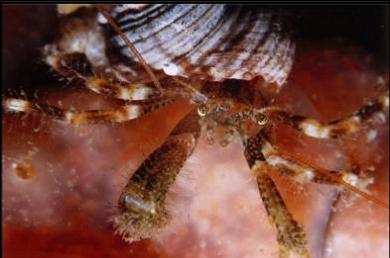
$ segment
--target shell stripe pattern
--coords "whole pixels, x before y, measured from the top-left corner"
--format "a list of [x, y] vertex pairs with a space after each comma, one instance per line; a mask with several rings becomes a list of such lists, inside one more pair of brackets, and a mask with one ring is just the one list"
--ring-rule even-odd
[[[134, 9], [129, 5], [118, 5], [111, 9], [111, 14], [117, 23], [152, 68], [159, 70], [163, 70], [166, 74], [174, 76], [193, 77], [215, 81], [222, 81], [226, 79], [241, 79], [250, 80], [260, 75], [267, 83], [276, 83], [279, 87], [286, 81], [292, 65], [295, 51], [295, 46], [283, 25], [283, 15], [269, 10], [259, 10], [250, 6], [211, 4], [194, 5], [190, 4], [178, 4], [176, 5], [148, 5], [143, 8]], [[135, 60], [133, 54], [118, 35], [112, 34], [111, 37], [113, 44], [120, 48], [122, 54]], [[103, 19], [98, 19], [103, 23]]]

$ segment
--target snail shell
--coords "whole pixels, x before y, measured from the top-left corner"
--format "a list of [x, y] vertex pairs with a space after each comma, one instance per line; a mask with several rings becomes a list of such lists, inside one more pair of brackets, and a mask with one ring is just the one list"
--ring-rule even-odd
[[[149, 65], [155, 69], [162, 70], [167, 74], [174, 76], [193, 77], [215, 81], [221, 81], [232, 78], [249, 80], [260, 75], [267, 82], [282, 85], [286, 80], [292, 66], [295, 46], [283, 27], [282, 16], [268, 10], [260, 10], [253, 6], [224, 5], [220, 4], [158, 4], [156, 5], [145, 5], [135, 8], [131, 5], [118, 5], [112, 8], [110, 12], [115, 21], [134, 44]], [[110, 38], [115, 47], [120, 49], [121, 54], [132, 59], [137, 60], [125, 44], [119, 35], [111, 33]], [[100, 16], [99, 21], [104, 24], [104, 19]]]

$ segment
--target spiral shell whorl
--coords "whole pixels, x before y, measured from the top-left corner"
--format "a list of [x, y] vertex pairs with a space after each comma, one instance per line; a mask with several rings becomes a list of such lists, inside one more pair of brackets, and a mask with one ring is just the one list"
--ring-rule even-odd
[[[254, 9], [250, 6], [246, 7], [234, 5], [208, 4], [170, 4], [166, 5], [148, 5], [141, 8], [133, 8], [127, 5], [119, 5], [112, 9], [111, 14], [124, 32], [135, 45], [149, 65], [155, 69], [162, 70], [169, 75], [198, 78], [216, 81], [222, 81], [229, 78], [250, 80], [257, 76], [263, 77], [266, 82], [275, 83], [280, 86], [285, 82], [292, 66], [295, 46], [282, 26], [281, 17], [269, 11], [261, 11]], [[136, 60], [119, 35], [113, 35], [112, 39], [114, 44], [121, 49], [121, 54]]]

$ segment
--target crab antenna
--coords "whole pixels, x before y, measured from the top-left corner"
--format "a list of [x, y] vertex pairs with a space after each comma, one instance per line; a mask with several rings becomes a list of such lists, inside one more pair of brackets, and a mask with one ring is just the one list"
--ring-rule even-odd
[[157, 89], [162, 90], [161, 84], [159, 82], [156, 76], [151, 69], [136, 47], [135, 46], [130, 40], [122, 31], [111, 17], [109, 13], [101, 7], [97, 6], [96, 7], [99, 12], [103, 15], [110, 25], [114, 31], [118, 34], [133, 53], [137, 58], [153, 81]]
[[371, 201], [382, 207], [386, 209], [389, 209], [389, 204], [369, 194], [350, 184], [341, 180], [329, 173], [320, 169], [319, 170], [316, 170], [325, 176], [326, 176], [335, 180], [342, 185], [347, 189], [359, 195], [367, 200]]
[[[339, 179], [338, 177], [333, 175], [333, 174], [328, 172], [328, 170], [321, 169], [317, 168], [315, 168], [316, 172], [317, 172], [329, 178], [342, 185], [347, 189], [364, 198], [369, 201], [371, 201], [376, 204], [388, 210], [389, 210], [389, 204], [369, 194], [350, 184], [349, 183]], [[301, 163], [307, 166], [308, 166], [309, 162], [301, 161]], [[287, 160], [288, 159], [290, 155], [286, 155]]]
[[207, 102], [208, 98], [208, 97], [200, 92], [192, 86], [189, 84], [180, 80], [177, 78], [173, 77], [172, 79], [179, 84], [190, 90], [194, 95], [194, 101], [199, 104], [203, 104]]

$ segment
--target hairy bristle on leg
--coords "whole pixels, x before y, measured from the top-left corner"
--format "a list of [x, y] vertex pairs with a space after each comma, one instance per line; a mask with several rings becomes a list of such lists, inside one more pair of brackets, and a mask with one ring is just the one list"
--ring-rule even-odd
[[288, 210], [274, 183], [271, 178], [267, 173], [268, 166], [261, 150], [263, 139], [263, 132], [260, 131], [257, 135], [248, 139], [244, 142], [245, 149], [244, 153], [251, 170], [256, 177], [260, 195], [266, 208], [269, 217], [272, 224], [275, 224], [277, 231], [277, 240], [279, 244], [279, 254], [281, 258], [287, 258], [291, 252], [296, 253], [305, 257], [309, 257], [306, 236], [302, 228], [294, 219]]
[[199, 135], [200, 128], [198, 124], [193, 122], [198, 116], [193, 110], [189, 115], [178, 124], [164, 143], [148, 157], [131, 177], [127, 185], [121, 195], [118, 203], [119, 213], [113, 220], [117, 232], [125, 240], [131, 242], [144, 238], [148, 238], [153, 236], [169, 223], [170, 217], [165, 207], [165, 202], [166, 196], [170, 188], [187, 159], [192, 153]]

